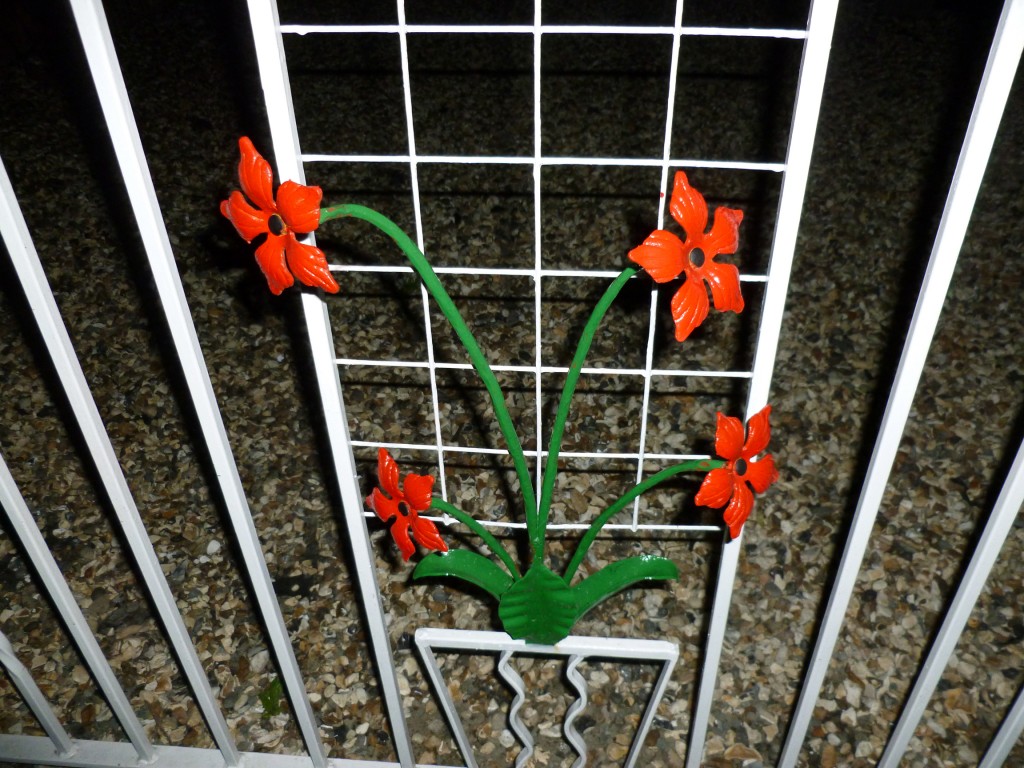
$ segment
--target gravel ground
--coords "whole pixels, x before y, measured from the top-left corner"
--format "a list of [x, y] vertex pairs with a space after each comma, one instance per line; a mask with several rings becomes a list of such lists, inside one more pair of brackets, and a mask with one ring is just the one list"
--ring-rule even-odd
[[[776, 761], [850, 520], [964, 132], [999, 7], [991, 3], [865, 1], [841, 5], [772, 391], [773, 448], [783, 474], [747, 526], [704, 760], [708, 766], [756, 766]], [[246, 247], [216, 212], [232, 182], [239, 134], [270, 147], [244, 3], [184, 4], [112, 0], [105, 5], [202, 348], [293, 643], [331, 756], [393, 760], [332, 485], [297, 294], [270, 297]], [[156, 295], [64, 4], [15, 0], [1, 63], [0, 150], [103, 419], [181, 611], [241, 749], [300, 753], [302, 742], [286, 703], [273, 715], [261, 698], [276, 676], [157, 308]], [[1021, 437], [1024, 317], [1017, 309], [1021, 292], [1024, 94], [1018, 77], [910, 420], [800, 761], [805, 766], [872, 766], [879, 756]], [[8, 259], [0, 257], [0, 449], [125, 690], [155, 743], [212, 746], [176, 661], [147, 603], [46, 359]], [[545, 37], [545, 154], [661, 156], [666, 45], [661, 39]], [[419, 36], [410, 41], [419, 153], [532, 154], [531, 37]], [[1021, 604], [1024, 526], [1017, 522], [903, 761], [908, 767], [976, 764], [1021, 684], [1024, 620]], [[685, 39], [672, 155], [782, 161], [800, 47], [792, 41], [732, 42]], [[665, 588], [627, 591], [584, 618], [578, 634], [671, 638], [682, 653], [642, 759], [653, 766], [680, 765], [720, 541], [716, 535], [612, 536], [595, 546], [596, 562], [644, 550], [679, 562], [683, 578]], [[395, 40], [378, 34], [360, 42], [315, 36], [289, 40], [287, 49], [304, 151], [404, 152], [406, 139]], [[421, 167], [425, 248], [438, 265], [528, 267], [533, 261], [532, 181], [529, 168]], [[545, 171], [544, 267], [614, 268], [655, 222], [657, 173], [649, 170], [565, 167]], [[76, 738], [123, 739], [6, 527], [0, 533], [0, 626]], [[423, 763], [460, 763], [410, 641], [419, 626], [494, 629], [493, 611], [475, 595], [411, 582], [383, 527], [370, 527], [417, 759]], [[411, 278], [353, 276], [330, 305], [339, 356], [425, 360], [422, 310]], [[352, 431], [367, 441], [432, 442], [429, 383], [423, 371], [350, 367], [343, 382]], [[527, 278], [445, 281], [493, 363], [534, 364], [532, 285]], [[740, 409], [745, 393], [734, 385], [653, 380], [648, 451], [679, 452], [708, 439], [716, 408]], [[579, 724], [603, 766], [622, 760], [624, 727], [639, 718], [651, 667], [584, 664], [592, 702]], [[518, 750], [503, 717], [511, 696], [483, 655], [443, 661], [484, 765], [511, 765]], [[635, 378], [585, 377], [565, 448], [580, 451], [632, 451], [641, 397]], [[696, 170], [690, 176], [712, 202], [745, 209], [739, 268], [750, 275], [765, 271], [779, 180], [764, 173]], [[747, 314], [712, 318], [713, 328], [678, 347], [667, 319], [658, 331], [655, 368], [750, 368], [760, 290], [746, 282]], [[408, 169], [324, 164], [306, 171], [331, 203], [349, 200], [376, 207], [412, 230]], [[573, 755], [557, 731], [571, 694], [554, 662], [524, 660], [517, 666], [534, 695], [522, 714], [538, 738], [537, 765], [571, 765]], [[544, 292], [544, 364], [563, 365], [603, 281], [551, 279]], [[629, 468], [612, 459], [567, 464], [554, 520], [585, 519], [631, 484]], [[459, 458], [446, 466], [449, 498], [496, 520], [513, 512], [507, 468], [498, 460]], [[483, 394], [468, 374], [450, 371], [438, 377], [446, 441], [497, 447]], [[589, 360], [594, 366], [642, 366], [648, 290], [644, 287], [617, 302]], [[802, 3], [722, 5], [688, 2], [686, 24], [801, 25]], [[634, 1], [628, 7], [544, 4], [552, 22], [671, 23], [663, 3]], [[400, 263], [388, 242], [339, 222], [318, 239], [336, 263]], [[695, 522], [691, 483], [645, 499], [647, 522]], [[41, 733], [6, 677], [0, 679], [0, 733]], [[527, 374], [502, 374], [517, 423], [535, 424], [534, 380]], [[455, 18], [457, 5], [409, 2], [409, 22], [481, 21], [482, 9]], [[324, 21], [335, 3], [281, 3], [283, 21]], [[392, 6], [366, 4], [343, 22], [393, 22]], [[459, 346], [434, 318], [437, 358], [462, 362]], [[530, 23], [531, 7], [509, 2], [495, 22]], [[367, 491], [374, 450], [356, 454]], [[555, 539], [549, 554], [563, 563], [572, 539]], [[552, 410], [558, 379], [545, 383], [543, 409]], [[1024, 764], [1024, 745], [1017, 744], [1007, 764]], [[431, 457], [402, 452], [409, 468]]]

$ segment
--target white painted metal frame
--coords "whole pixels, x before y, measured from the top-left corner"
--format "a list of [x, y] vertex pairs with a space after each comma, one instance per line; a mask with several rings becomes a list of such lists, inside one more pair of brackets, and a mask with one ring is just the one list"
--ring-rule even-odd
[[[1007, 0], [1001, 15], [917, 303], [841, 561], [836, 581], [832, 588], [806, 676], [779, 763], [780, 768], [795, 766], [849, 603], [936, 328], [1024, 44], [1024, 0]], [[996, 512], [972, 561], [969, 573], [944, 621], [942, 631], [879, 765], [892, 766], [898, 762], [944, 666], [1003, 540], [990, 526], [1008, 526], [1005, 517], [1010, 511]]]
[[625, 768], [633, 768], [638, 757], [678, 658], [678, 645], [664, 641], [570, 636], [554, 645], [530, 644], [523, 640], [513, 640], [504, 632], [419, 628], [415, 634], [415, 642], [427, 669], [433, 688], [440, 698], [447, 719], [468, 768], [478, 768], [473, 750], [450, 690], [444, 680], [435, 652], [439, 650], [475, 653], [499, 653], [498, 672], [516, 694], [509, 709], [509, 724], [524, 746], [515, 762], [517, 768], [526, 764], [534, 750], [534, 741], [529, 731], [518, 717], [518, 711], [527, 697], [523, 680], [509, 664], [515, 654], [565, 658], [568, 678], [577, 692], [577, 700], [567, 708], [563, 728], [566, 739], [579, 755], [572, 768], [580, 768], [587, 764], [587, 744], [572, 724], [587, 705], [587, 683], [576, 667], [585, 659], [602, 659], [661, 662], [660, 669], [624, 764]]
[[[648, 167], [661, 168], [660, 190], [668, 189], [672, 167], [730, 168], [783, 173], [783, 183], [768, 276], [747, 276], [743, 279], [767, 283], [753, 371], [691, 371], [665, 372], [653, 370], [653, 345], [658, 293], [652, 290], [645, 369], [634, 371], [591, 369], [587, 373], [633, 373], [644, 378], [640, 436], [637, 453], [616, 454], [614, 458], [636, 460], [638, 480], [643, 478], [645, 459], [685, 460], [696, 456], [646, 453], [646, 426], [652, 374], [750, 378], [747, 406], [748, 418], [767, 402], [806, 183], [838, 0], [813, 1], [807, 30], [683, 27], [683, 0], [677, 0], [673, 27], [557, 26], [543, 24], [542, 2], [535, 3], [533, 26], [408, 25], [403, 0], [397, 0], [398, 25], [287, 25], [277, 28], [282, 35], [392, 33], [399, 39], [408, 146], [408, 155], [349, 155], [324, 153], [300, 156], [286, 82], [269, 86], [264, 80], [279, 166], [282, 149], [290, 156], [282, 167], [282, 178], [304, 179], [297, 162], [408, 162], [417, 242], [422, 250], [424, 239], [418, 179], [418, 166], [425, 163], [519, 164], [532, 166], [534, 189], [535, 262], [532, 270], [469, 269], [465, 268], [438, 270], [445, 273], [490, 275], [523, 274], [534, 278], [535, 365], [531, 366], [495, 366], [495, 370], [513, 370], [534, 373], [537, 401], [542, 397], [542, 375], [565, 370], [541, 364], [541, 322], [542, 284], [544, 276], [590, 276], [593, 271], [543, 270], [541, 178], [544, 168], [558, 165]], [[541, 57], [544, 34], [623, 34], [671, 36], [670, 81], [662, 157], [658, 159], [545, 157], [542, 152]], [[784, 38], [805, 41], [785, 164], [736, 160], [715, 161], [670, 157], [680, 39], [687, 35]], [[412, 33], [520, 34], [533, 36], [533, 157], [418, 156], [416, 146], [407, 40]], [[702, 756], [741, 545], [738, 540], [723, 546], [687, 758], [687, 768], [697, 768]], [[421, 292], [429, 358], [423, 363], [403, 363], [387, 360], [334, 359], [335, 364], [425, 368], [429, 371], [435, 439], [433, 445], [385, 443], [346, 439], [348, 450], [355, 446], [419, 449], [436, 452], [441, 493], [445, 496], [444, 452], [501, 454], [505, 451], [445, 444], [440, 428], [436, 373], [439, 368], [468, 369], [469, 365], [438, 364], [434, 359], [428, 295]], [[641, 524], [636, 501], [631, 523], [606, 525], [605, 530], [721, 530], [714, 526], [674, 526]], [[334, 266], [335, 271], [388, 272], [409, 271], [401, 268]], [[479, 520], [485, 527], [522, 528], [525, 524], [508, 521]], [[544, 450], [526, 452], [536, 458], [538, 494]], [[284, 53], [278, 38], [278, 58], [272, 60], [272, 68], [284, 70]], [[536, 434], [544, 435], [541, 409], [536, 410]], [[565, 458], [609, 455], [562, 452]], [[557, 525], [565, 529], [585, 529], [586, 523]], [[664, 198], [658, 214], [659, 227], [664, 221]], [[284, 96], [269, 101], [271, 90]]]

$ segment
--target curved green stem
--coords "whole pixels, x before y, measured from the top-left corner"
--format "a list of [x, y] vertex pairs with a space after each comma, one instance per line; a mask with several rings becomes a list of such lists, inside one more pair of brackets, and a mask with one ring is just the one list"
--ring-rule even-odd
[[520, 579], [521, 575], [511, 557], [505, 549], [489, 531], [475, 519], [448, 502], [438, 498], [432, 498], [431, 507], [453, 517], [473, 531], [503, 563], [516, 581]]
[[503, 393], [495, 376], [472, 334], [424, 255], [404, 231], [388, 218], [370, 208], [354, 204], [343, 204], [321, 209], [319, 222], [323, 223], [332, 219], [349, 217], [363, 220], [373, 225], [393, 239], [403, 252], [448, 321], [466, 350], [491, 399], [499, 426], [509, 450], [521, 488], [528, 527], [536, 526], [537, 507], [530, 474], [519, 438], [507, 409]]
[[[544, 536], [549, 515], [558, 463], [558, 457], [573, 395], [586, 357], [601, 321], [623, 287], [639, 270], [633, 267], [627, 267], [609, 286], [595, 307], [582, 333], [564, 385], [553, 425], [544, 472], [538, 517], [537, 534], [540, 540], [534, 542], [534, 551], [543, 551]], [[531, 529], [531, 540], [535, 534]]]
[[646, 491], [672, 477], [683, 472], [707, 471], [725, 466], [725, 462], [721, 460], [704, 459], [683, 462], [661, 471], [641, 482], [604, 510], [594, 521], [581, 539], [563, 577], [564, 581], [568, 585], [603, 526], [616, 514]]

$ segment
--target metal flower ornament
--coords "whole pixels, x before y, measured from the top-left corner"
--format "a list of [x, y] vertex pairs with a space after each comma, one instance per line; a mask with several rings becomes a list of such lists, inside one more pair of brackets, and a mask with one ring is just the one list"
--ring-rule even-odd
[[[737, 267], [716, 259], [737, 252], [742, 211], [719, 207], [707, 232], [708, 210], [704, 197], [678, 171], [669, 209], [686, 238], [658, 229], [627, 255], [637, 266], [626, 266], [601, 296], [583, 330], [567, 374], [552, 427], [537, 498], [529, 466], [498, 381], [474, 337], [423, 253], [399, 227], [378, 212], [353, 203], [320, 208], [321, 189], [285, 181], [274, 196], [271, 169], [247, 138], [240, 139], [239, 179], [243, 192], [233, 191], [220, 209], [247, 242], [266, 234], [255, 255], [272, 293], [279, 294], [296, 282], [333, 293], [339, 290], [322, 251], [298, 238], [332, 219], [353, 218], [367, 222], [394, 240], [457, 335], [489, 396], [519, 482], [530, 551], [524, 571], [503, 546], [476, 518], [433, 493], [434, 478], [407, 472], [403, 480], [396, 460], [382, 447], [378, 454], [378, 485], [364, 501], [388, 525], [405, 561], [412, 559], [417, 545], [432, 551], [417, 562], [413, 578], [436, 577], [460, 579], [481, 588], [497, 601], [499, 619], [510, 637], [550, 645], [563, 639], [586, 612], [615, 593], [638, 583], [679, 578], [678, 566], [666, 558], [650, 555], [626, 557], [576, 579], [578, 570], [604, 526], [645, 492], [681, 473], [707, 473], [693, 502], [722, 509], [732, 540], [738, 537], [754, 506], [754, 493], [763, 493], [779, 477], [772, 456], [764, 454], [770, 438], [769, 406], [752, 417], [745, 430], [740, 419], [719, 413], [714, 445], [718, 457], [680, 462], [647, 477], [597, 515], [583, 534], [569, 563], [559, 575], [545, 563], [545, 542], [558, 469], [559, 454], [574, 393], [594, 337], [604, 317], [624, 286], [643, 270], [658, 283], [685, 278], [671, 302], [677, 340], [683, 341], [709, 316], [708, 288], [715, 310], [741, 312], [744, 306]], [[434, 522], [424, 515], [431, 511], [452, 518], [478, 537], [492, 556], [468, 549], [448, 549]]]

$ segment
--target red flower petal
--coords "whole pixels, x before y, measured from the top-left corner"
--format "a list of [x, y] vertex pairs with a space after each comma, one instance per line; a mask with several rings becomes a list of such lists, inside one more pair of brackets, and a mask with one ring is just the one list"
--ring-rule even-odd
[[743, 218], [742, 210], [719, 207], [715, 210], [714, 221], [711, 231], [704, 237], [703, 246], [705, 252], [713, 254], [733, 254], [737, 250], [739, 242], [738, 228]]
[[742, 479], [750, 483], [754, 490], [759, 493], [765, 492], [771, 484], [778, 480], [779, 474], [775, 466], [774, 460], [771, 455], [766, 455], [756, 462], [752, 461], [747, 463], [747, 470]]
[[742, 451], [743, 458], [748, 459], [754, 457], [766, 448], [770, 440], [770, 427], [769, 418], [771, 411], [771, 405], [766, 405], [756, 414], [749, 419], [747, 426], [748, 436]]
[[689, 336], [691, 332], [703, 322], [708, 313], [709, 305], [707, 291], [701, 280], [688, 277], [671, 300], [671, 311], [675, 326], [675, 340], [682, 342]]
[[322, 197], [322, 189], [317, 186], [305, 186], [292, 181], [285, 181], [280, 185], [277, 195], [278, 209], [286, 224], [295, 231], [301, 233], [307, 233], [315, 230], [319, 223], [320, 209], [320, 204]]
[[428, 549], [436, 551], [447, 552], [448, 548], [441, 536], [435, 524], [432, 521], [417, 517], [412, 518], [411, 523], [412, 531], [415, 538], [418, 543]]
[[397, 463], [385, 448], [379, 448], [378, 453], [378, 481], [381, 488], [390, 496], [397, 501], [403, 497], [399, 485], [399, 472]]
[[386, 522], [398, 516], [399, 514], [399, 505], [397, 500], [390, 499], [383, 494], [379, 488], [374, 488], [372, 495], [366, 498], [367, 505], [375, 512], [382, 521]]
[[238, 170], [240, 183], [245, 194], [257, 207], [269, 213], [277, 211], [272, 192], [273, 175], [269, 164], [257, 151], [248, 137], [242, 137], [239, 141], [241, 156]]
[[720, 457], [728, 461], [733, 461], [741, 457], [743, 450], [744, 431], [742, 422], [738, 418], [727, 416], [719, 412], [717, 418], [715, 450]]
[[711, 289], [715, 309], [719, 311], [729, 311], [740, 312], [745, 308], [740, 286], [739, 271], [734, 265], [717, 263], [709, 259], [702, 271], [702, 276], [707, 282]]
[[303, 284], [313, 287], [319, 287], [330, 293], [335, 293], [339, 292], [339, 286], [332, 276], [324, 253], [314, 246], [298, 242], [293, 234], [288, 233], [286, 243], [287, 263], [292, 272]]
[[285, 245], [286, 241], [284, 237], [269, 234], [266, 240], [255, 252], [257, 262], [267, 279], [270, 290], [275, 295], [280, 295], [283, 290], [294, 284], [294, 278], [285, 266]]
[[753, 495], [744, 483], [736, 483], [733, 497], [723, 514], [723, 520], [729, 526], [731, 538], [736, 539], [739, 535], [743, 525], [749, 517], [753, 507]]
[[409, 473], [404, 480], [403, 485], [406, 500], [411, 509], [418, 512], [427, 510], [430, 506], [434, 481], [434, 477]]
[[405, 561], [408, 561], [415, 551], [415, 547], [409, 535], [409, 519], [400, 517], [392, 524], [391, 529], [392, 536], [400, 550]]
[[247, 242], [251, 242], [258, 235], [268, 232], [268, 222], [269, 214], [254, 208], [248, 204], [240, 192], [234, 190], [226, 201], [222, 201], [220, 208], [222, 214], [231, 221], [239, 235]]
[[670, 206], [670, 212], [672, 216], [680, 225], [686, 233], [688, 239], [695, 239], [703, 235], [707, 224], [707, 216], [708, 212], [706, 202], [702, 194], [689, 185], [688, 179], [683, 171], [678, 171], [675, 176], [674, 184]]
[[663, 283], [675, 279], [683, 271], [685, 264], [684, 247], [683, 243], [676, 235], [664, 230], [656, 230], [647, 237], [643, 243], [630, 251], [628, 257], [648, 272], [655, 282]]
[[732, 471], [725, 468], [719, 468], [710, 471], [705, 477], [695, 499], [696, 505], [718, 508], [722, 507], [729, 501], [733, 494], [734, 480]]

